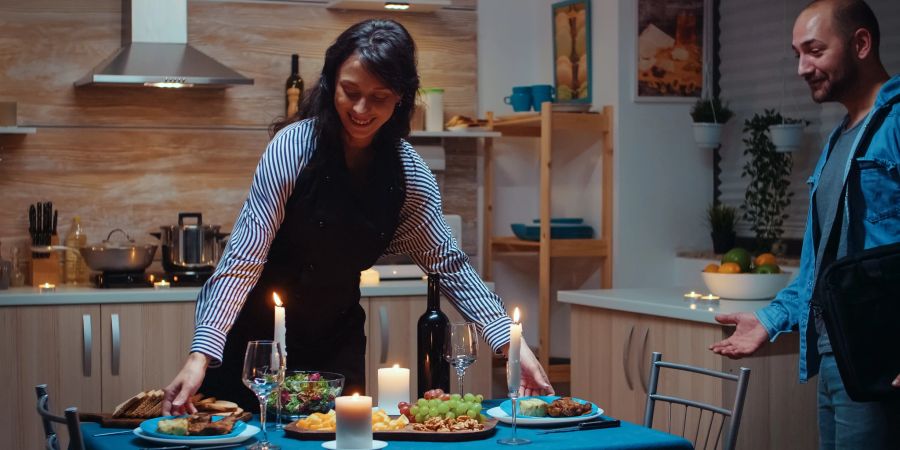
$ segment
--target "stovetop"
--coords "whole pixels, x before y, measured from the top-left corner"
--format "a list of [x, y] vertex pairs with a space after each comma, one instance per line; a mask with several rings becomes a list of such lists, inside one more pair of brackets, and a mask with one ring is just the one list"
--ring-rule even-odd
[[195, 287], [202, 286], [208, 278], [212, 275], [212, 271], [201, 271], [203, 272], [158, 273], [136, 272], [105, 272], [95, 275], [94, 280], [95, 287], [100, 288], [143, 288], [154, 287], [154, 283], [163, 280], [167, 281], [171, 287]]

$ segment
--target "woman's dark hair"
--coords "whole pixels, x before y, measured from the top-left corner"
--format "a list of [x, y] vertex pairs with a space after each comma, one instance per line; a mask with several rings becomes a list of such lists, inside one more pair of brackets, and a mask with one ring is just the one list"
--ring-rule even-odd
[[420, 84], [416, 66], [416, 53], [414, 41], [406, 29], [394, 20], [372, 19], [357, 23], [344, 31], [326, 51], [323, 68], [318, 82], [305, 96], [296, 115], [272, 124], [272, 134], [292, 123], [307, 118], [316, 118], [315, 131], [318, 146], [322, 148], [342, 148], [341, 133], [342, 125], [334, 104], [337, 72], [341, 65], [353, 54], [357, 54], [363, 66], [399, 96], [400, 100], [391, 117], [379, 130], [372, 144], [376, 149], [395, 145], [399, 139], [407, 137], [410, 131], [410, 121], [415, 105], [415, 97]]

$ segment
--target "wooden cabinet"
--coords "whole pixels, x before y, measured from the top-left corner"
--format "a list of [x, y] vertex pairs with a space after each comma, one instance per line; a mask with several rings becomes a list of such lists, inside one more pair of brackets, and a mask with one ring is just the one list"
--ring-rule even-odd
[[[740, 367], [750, 367], [751, 373], [738, 439], [738, 449], [813, 449], [817, 447], [815, 383], [797, 385], [797, 362], [798, 340], [796, 335], [782, 336], [778, 341], [766, 345], [753, 357], [734, 361], [717, 355], [707, 350], [709, 345], [730, 335], [734, 330], [718, 325], [632, 313], [573, 304], [571, 312], [572, 372], [572, 395], [595, 402], [616, 418], [636, 423], [643, 423], [652, 351], [661, 352], [664, 360], [738, 374]], [[734, 383], [663, 369], [660, 374], [658, 393], [696, 400], [716, 405], [731, 404], [734, 397]], [[665, 431], [670, 422], [679, 429], [684, 420], [682, 407], [673, 407], [671, 419], [667, 407], [658, 407], [654, 417], [654, 428]], [[696, 416], [689, 416], [686, 424], [696, 426]]]
[[[11, 381], [12, 389], [0, 390], [0, 403], [7, 405], [0, 413], [0, 421], [4, 428], [0, 434], [0, 448], [43, 449], [43, 432], [38, 416], [34, 411], [36, 399], [33, 386], [43, 383], [48, 385], [51, 410], [58, 414], [67, 406], [75, 406], [85, 412], [111, 411], [116, 405], [139, 391], [163, 387], [170, 382], [182, 365], [193, 333], [194, 302], [164, 303], [0, 307], [1, 336], [0, 355], [8, 363], [0, 365], [0, 376]], [[64, 442], [68, 442], [64, 427], [56, 427]]]
[[[601, 287], [606, 288], [612, 287], [612, 251], [613, 171], [613, 110], [611, 106], [605, 106], [600, 113], [575, 113], [553, 111], [553, 103], [543, 103], [541, 113], [493, 118], [492, 114], [488, 113], [489, 126], [495, 131], [501, 132], [504, 137], [535, 137], [540, 139], [539, 174], [539, 186], [540, 236], [539, 241], [527, 241], [511, 236], [494, 236], [492, 215], [495, 209], [493, 198], [493, 139], [485, 139], [485, 179], [484, 200], [485, 204], [484, 227], [485, 242], [484, 255], [484, 278], [492, 280], [492, 259], [494, 254], [500, 252], [528, 252], [537, 254], [539, 262], [539, 340], [536, 353], [542, 365], [549, 370], [550, 382], [569, 382], [569, 367], [550, 367], [550, 322], [553, 293], [551, 289], [551, 259], [561, 257], [593, 257], [601, 260]], [[592, 144], [600, 141], [602, 152], [600, 156], [602, 171], [600, 237], [595, 239], [551, 239], [551, 168], [554, 150], [554, 136], [561, 136], [566, 134], [575, 134]]]
[[[371, 297], [363, 300], [367, 313], [367, 392], [377, 405], [377, 373], [379, 368], [390, 367], [395, 364], [410, 368], [410, 399], [414, 401], [417, 397], [417, 321], [426, 308], [426, 297]], [[489, 398], [490, 394], [491, 349], [485, 342], [480, 341], [478, 361], [467, 370], [464, 386], [467, 392], [482, 393]], [[451, 322], [463, 320], [460, 314], [446, 299], [442, 299], [441, 307]], [[456, 392], [456, 374], [451, 366], [451, 391]]]

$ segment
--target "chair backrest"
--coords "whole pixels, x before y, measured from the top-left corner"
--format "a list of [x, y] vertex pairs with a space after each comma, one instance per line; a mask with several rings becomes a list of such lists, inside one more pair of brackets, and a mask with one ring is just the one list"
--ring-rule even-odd
[[[732, 374], [680, 364], [662, 361], [662, 353], [654, 352], [652, 356], [652, 362], [644, 420], [644, 426], [652, 427], [655, 409], [655, 402], [659, 401], [666, 402], [668, 406], [668, 432], [673, 433], [672, 426], [672, 405], [680, 405], [684, 407], [684, 414], [680, 433], [675, 432], [685, 438], [689, 438], [689, 432], [694, 431], [693, 442], [696, 449], [703, 435], [701, 428], [704, 412], [709, 412], [710, 416], [705, 435], [702, 448], [718, 448], [720, 439], [725, 431], [721, 446], [725, 450], [733, 450], [736, 445], [739, 427], [751, 369], [741, 367], [739, 376]], [[657, 394], [660, 369], [663, 368], [689, 372], [737, 383], [735, 396], [730, 409], [693, 400]], [[694, 430], [687, 429], [688, 411], [692, 408], [697, 409], [698, 414], [696, 426]], [[719, 419], [716, 433], [712, 434], [717, 418]]]
[[53, 422], [67, 425], [69, 437], [69, 450], [84, 450], [85, 448], [81, 431], [80, 422], [76, 407], [70, 407], [66, 409], [63, 416], [59, 416], [52, 414], [49, 410], [49, 397], [46, 384], [42, 384], [35, 387], [37, 398], [37, 411], [41, 418], [46, 438], [45, 440], [47, 450], [59, 450], [59, 445], [58, 438], [53, 427]]

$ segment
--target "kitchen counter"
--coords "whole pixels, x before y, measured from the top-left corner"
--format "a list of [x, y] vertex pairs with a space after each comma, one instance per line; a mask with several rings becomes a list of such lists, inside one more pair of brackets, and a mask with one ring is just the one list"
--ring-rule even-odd
[[[72, 287], [63, 285], [57, 287], [54, 293], [40, 293], [37, 287], [22, 287], [0, 290], [0, 306], [25, 306], [50, 305], [140, 303], [171, 302], [192, 302], [196, 299], [201, 287], [185, 287], [160, 289], [146, 288], [112, 289], [101, 289], [89, 287]], [[361, 286], [361, 297], [371, 297], [426, 296], [427, 287], [424, 280], [392, 280], [383, 281], [376, 285]], [[489, 288], [493, 290], [493, 283], [486, 283]]]
[[754, 312], [768, 305], [771, 300], [751, 301], [727, 300], [706, 300], [685, 298], [684, 294], [693, 291], [702, 294], [707, 294], [708, 290], [697, 288], [654, 288], [608, 289], [558, 291], [559, 302], [635, 313], [704, 323], [715, 324], [714, 316], [719, 313], [746, 312]]

